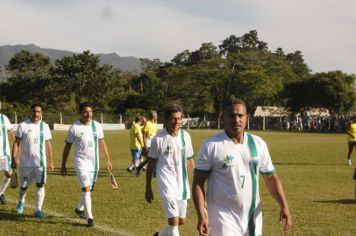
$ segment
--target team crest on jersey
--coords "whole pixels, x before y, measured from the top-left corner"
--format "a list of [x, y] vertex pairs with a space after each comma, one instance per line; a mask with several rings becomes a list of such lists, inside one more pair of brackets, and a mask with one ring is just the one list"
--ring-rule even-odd
[[233, 166], [232, 162], [234, 158], [233, 156], [228, 155], [224, 157], [222, 167], [224, 169], [229, 168], [227, 167], [231, 167]]
[[165, 150], [164, 153], [166, 155], [172, 154], [173, 153], [173, 149], [172, 146], [168, 145]]
[[83, 136], [84, 134], [84, 132], [80, 132], [80, 134], [78, 135]]

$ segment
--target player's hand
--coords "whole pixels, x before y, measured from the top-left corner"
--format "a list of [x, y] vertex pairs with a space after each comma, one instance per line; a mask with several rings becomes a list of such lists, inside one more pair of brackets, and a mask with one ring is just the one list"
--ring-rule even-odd
[[153, 193], [151, 188], [146, 188], [145, 197], [145, 198], [148, 203], [152, 203], [153, 199], [154, 201]]
[[54, 168], [53, 162], [52, 164], [51, 162], [47, 168], [48, 168], [48, 171], [53, 172]]
[[146, 157], [148, 154], [148, 149], [145, 145], [142, 149], [142, 155]]
[[110, 174], [112, 170], [112, 165], [110, 161], [108, 161], [107, 165], [107, 169]]
[[198, 220], [197, 229], [199, 233], [199, 235], [204, 236], [208, 236], [209, 234], [209, 227], [208, 223], [207, 218], [201, 219], [203, 218], [199, 218]]
[[11, 168], [13, 169], [17, 169], [17, 165], [18, 167], [17, 162], [13, 157], [11, 164]]
[[61, 175], [63, 176], [67, 175], [67, 168], [64, 166], [62, 166], [60, 172], [61, 170]]
[[280, 223], [283, 223], [284, 221], [284, 225], [283, 230], [285, 231], [289, 231], [291, 229], [292, 225], [292, 220], [290, 212], [288, 207], [284, 207], [286, 208], [282, 208], [280, 212]]

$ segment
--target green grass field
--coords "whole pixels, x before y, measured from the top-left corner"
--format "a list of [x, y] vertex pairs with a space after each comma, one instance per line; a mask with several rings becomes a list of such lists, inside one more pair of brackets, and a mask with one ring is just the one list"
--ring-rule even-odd
[[[111, 190], [105, 167], [105, 161], [101, 158], [101, 171], [92, 196], [94, 214], [96, 227], [90, 229], [83, 227], [85, 221], [77, 218], [74, 211], [80, 196], [80, 188], [73, 169], [72, 156], [68, 161], [69, 176], [64, 177], [59, 174], [59, 170], [62, 152], [64, 145], [65, 132], [53, 132], [53, 145], [55, 164], [55, 172], [48, 175], [45, 200], [43, 208], [48, 218], [42, 220], [33, 218], [33, 211], [35, 192], [34, 186], [31, 187], [26, 199], [25, 213], [19, 216], [15, 211], [18, 189], [7, 189], [6, 196], [9, 202], [8, 206], [0, 206], [0, 235], [137, 235], [146, 236], [151, 235], [166, 225], [166, 221], [156, 188], [154, 204], [149, 205], [144, 198], [145, 175], [137, 177], [125, 171], [130, 161], [130, 155], [128, 147], [129, 131], [106, 131], [105, 135], [115, 174], [119, 184], [119, 190]], [[289, 235], [356, 235], [356, 203], [354, 199], [354, 192], [355, 184], [352, 178], [354, 168], [345, 164], [347, 147], [344, 134], [325, 134], [270, 132], [251, 132], [262, 137], [267, 143], [278, 174], [283, 184], [292, 214], [294, 226]], [[282, 228], [278, 221], [279, 207], [269, 195], [261, 178], [261, 191], [264, 219], [264, 235], [283, 235]], [[189, 206], [186, 224], [179, 228], [182, 236], [187, 236], [199, 235], [195, 229], [196, 223], [196, 217], [193, 202], [189, 200]], [[217, 131], [213, 130], [190, 130], [196, 154], [202, 141]], [[356, 163], [355, 156], [352, 161]]]

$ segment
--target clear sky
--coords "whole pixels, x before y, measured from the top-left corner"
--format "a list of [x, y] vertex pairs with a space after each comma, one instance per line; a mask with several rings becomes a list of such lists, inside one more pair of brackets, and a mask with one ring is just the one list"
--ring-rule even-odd
[[121, 56], [130, 56], [152, 58], [158, 58], [164, 61], [169, 61], [178, 53], [186, 49], [193, 51], [198, 49], [202, 43], [211, 42], [218, 46], [223, 40], [231, 35], [241, 36], [251, 30], [257, 30], [260, 39], [268, 43], [269, 50], [273, 51], [279, 46], [287, 53], [300, 50], [313, 72], [324, 72], [338, 69], [348, 73], [356, 74], [356, 0], [199, 0], [39, 0], [0, 0], [0, 45], [28, 44], [32, 43], [44, 48], [53, 48], [80, 52], [88, 49], [95, 53], [110, 53], [115, 52]]

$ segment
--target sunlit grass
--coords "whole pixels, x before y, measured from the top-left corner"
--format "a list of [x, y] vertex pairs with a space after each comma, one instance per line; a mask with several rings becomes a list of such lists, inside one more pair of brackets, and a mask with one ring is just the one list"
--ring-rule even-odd
[[[0, 206], [0, 235], [115, 235], [111, 230], [116, 230], [118, 235], [125, 234], [146, 236], [151, 235], [167, 224], [155, 185], [155, 200], [153, 204], [146, 203], [144, 197], [145, 176], [136, 177], [125, 171], [130, 161], [130, 155], [128, 147], [129, 131], [106, 131], [105, 137], [119, 186], [119, 190], [112, 190], [105, 169], [105, 161], [101, 158], [101, 170], [99, 178], [92, 195], [95, 223], [104, 227], [88, 229], [84, 227], [85, 221], [77, 219], [74, 210], [80, 196], [80, 188], [73, 168], [72, 153], [68, 161], [69, 176], [64, 177], [59, 174], [62, 151], [64, 146], [65, 132], [53, 132], [53, 144], [56, 171], [48, 176], [44, 209], [48, 219], [40, 220], [33, 218], [33, 209], [28, 206], [34, 204], [35, 189], [33, 185], [28, 193], [24, 215], [19, 215], [14, 212], [18, 189], [14, 190], [9, 188], [6, 193], [6, 197], [11, 201], [7, 206]], [[290, 235], [356, 235], [356, 205], [354, 201], [354, 183], [352, 179], [353, 168], [345, 165], [347, 149], [345, 135], [339, 134], [309, 134], [278, 132], [253, 132], [266, 140], [278, 174], [282, 181], [291, 209], [294, 223], [294, 227]], [[279, 208], [269, 195], [261, 180], [261, 191], [264, 220], [264, 235], [282, 235], [281, 226], [278, 222]], [[186, 224], [179, 228], [182, 236], [198, 235], [195, 229], [196, 223], [196, 216], [192, 201], [190, 200]], [[195, 152], [196, 154], [202, 141], [217, 131], [213, 130], [192, 130], [191, 132]]]

